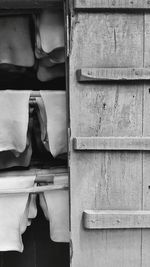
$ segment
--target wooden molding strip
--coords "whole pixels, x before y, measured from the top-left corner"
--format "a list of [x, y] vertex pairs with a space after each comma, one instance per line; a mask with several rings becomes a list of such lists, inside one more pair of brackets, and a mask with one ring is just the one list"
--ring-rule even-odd
[[80, 82], [89, 82], [94, 81], [92, 82], [103, 81], [118, 81], [145, 80], [150, 80], [150, 68], [84, 68], [77, 70], [77, 81]]
[[150, 1], [148, 0], [74, 0], [74, 8], [77, 10], [82, 10], [80, 11], [89, 10], [94, 10], [113, 9], [134, 10], [132, 9], [146, 10], [150, 10]]
[[110, 210], [88, 210], [83, 212], [83, 224], [86, 230], [87, 229], [114, 229], [132, 229], [137, 228], [150, 228], [150, 211], [124, 211], [118, 210], [120, 211]]
[[76, 150], [84, 151], [89, 150], [107, 151], [111, 150], [116, 151], [150, 151], [150, 137], [77, 137], [73, 139], [73, 148]]
[[0, 0], [0, 11], [12, 9], [12, 14], [13, 12], [13, 10], [24, 9], [33, 9], [44, 8], [55, 7], [57, 8], [63, 6], [63, 4], [62, 0]]

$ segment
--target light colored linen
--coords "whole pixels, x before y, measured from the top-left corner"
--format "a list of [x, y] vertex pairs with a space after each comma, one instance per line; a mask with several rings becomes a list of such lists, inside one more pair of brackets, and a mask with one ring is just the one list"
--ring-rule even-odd
[[64, 35], [65, 37], [64, 28], [64, 16], [63, 11], [45, 10], [38, 16], [37, 16], [35, 24], [36, 24], [36, 49], [35, 53], [37, 58], [39, 58], [45, 56], [45, 54], [50, 54], [53, 50], [57, 49], [64, 48]]
[[34, 54], [32, 48], [30, 30], [29, 23], [30, 25], [30, 20], [29, 16], [3, 16], [1, 17], [0, 18], [0, 64], [10, 64], [18, 66], [28, 67], [32, 67], [34, 64]]
[[[34, 201], [30, 196], [29, 198], [29, 193], [20, 193], [8, 194], [0, 194], [0, 251], [16, 251], [23, 252], [22, 234], [26, 229], [29, 224], [29, 219], [36, 217], [36, 212], [35, 205], [32, 209], [31, 207]], [[23, 177], [19, 176], [19, 177], [9, 177], [0, 178], [0, 190], [21, 189], [30, 188], [34, 186], [35, 176], [27, 176]]]
[[25, 150], [27, 142], [27, 135], [29, 116], [29, 103], [30, 91], [27, 91], [4, 90], [0, 91], [0, 152], [5, 151], [10, 151], [14, 152], [16, 156], [20, 155], [17, 153], [21, 153]]
[[16, 157], [15, 154], [10, 151], [8, 151], [0, 152], [0, 170], [5, 169], [6, 169], [14, 167], [27, 167], [29, 166], [31, 161], [32, 151], [31, 141], [29, 139], [29, 144], [27, 144], [26, 149]]
[[[40, 91], [41, 96], [43, 100], [43, 101], [38, 100], [39, 113], [40, 111], [39, 116], [40, 116], [42, 121], [41, 126], [41, 133], [43, 144], [45, 145], [46, 149], [50, 151], [53, 156], [54, 157], [67, 152], [67, 124], [66, 113], [67, 115], [66, 106], [66, 92], [64, 91], [46, 91], [42, 90], [44, 91]], [[43, 128], [43, 123], [46, 123], [46, 128], [44, 126]], [[46, 130], [47, 128], [47, 133], [46, 135]]]
[[49, 220], [50, 234], [50, 238], [55, 242], [69, 242], [69, 195], [68, 190], [56, 190], [52, 191], [47, 191], [42, 194], [40, 194], [40, 204], [43, 210], [45, 217]]

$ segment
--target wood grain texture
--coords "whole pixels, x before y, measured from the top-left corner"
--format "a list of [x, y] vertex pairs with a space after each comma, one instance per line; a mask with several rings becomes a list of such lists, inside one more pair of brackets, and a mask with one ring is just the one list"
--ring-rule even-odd
[[100, 210], [88, 210], [83, 212], [83, 226], [87, 229], [114, 229], [127, 229], [150, 228], [150, 211], [124, 211], [106, 210], [108, 211]]
[[[143, 153], [143, 179], [142, 184], [143, 190], [142, 205], [142, 209], [145, 210], [150, 210], [150, 163], [150, 153]], [[150, 93], [149, 89], [150, 87], [150, 83], [148, 82], [144, 85], [143, 94], [143, 137], [148, 136], [150, 136], [150, 123], [149, 125], [150, 117]], [[144, 35], [145, 39], [144, 41], [145, 45], [144, 50], [144, 58], [143, 65], [146, 69], [150, 66], [150, 44], [149, 46], [150, 40], [150, 14], [145, 14], [144, 19]], [[150, 256], [148, 252], [149, 251], [150, 243], [150, 230], [146, 229], [142, 231], [142, 236], [141, 234], [142, 240], [142, 245], [141, 249], [142, 253], [142, 258], [141, 265], [145, 267], [148, 267], [150, 262]]]
[[[70, 62], [70, 117], [71, 139], [76, 136], [85, 137], [129, 137], [142, 136], [143, 85], [139, 84], [124, 84], [120, 85], [112, 84], [100, 84], [78, 83], [76, 77], [76, 70], [83, 68], [118, 68], [143, 68], [143, 15], [138, 14], [113, 13], [100, 14], [94, 13], [78, 13], [72, 23], [72, 35]], [[142, 196], [143, 192], [141, 187], [142, 183], [142, 153], [115, 152], [111, 152], [84, 151], [84, 153], [76, 153], [71, 146], [70, 161], [70, 177], [71, 187], [70, 191], [71, 199], [71, 235], [73, 247], [72, 267], [99, 267], [103, 266], [110, 267], [129, 267], [141, 267], [141, 230], [134, 229], [122, 230], [85, 231], [83, 227], [82, 216], [84, 210], [98, 209], [107, 210], [141, 210], [142, 206]]]
[[73, 139], [73, 146], [75, 150], [81, 150], [85, 151], [92, 150], [103, 150], [110, 151], [108, 150], [115, 151], [140, 151], [150, 151], [150, 137], [138, 138], [140, 137], [77, 137]]
[[124, 9], [128, 10], [135, 9], [150, 10], [150, 2], [147, 0], [110, 0], [74, 0], [74, 7], [77, 11], [77, 9], [82, 10], [91, 10], [95, 9], [99, 10], [108, 9]]
[[79, 70], [77, 70], [77, 81], [80, 82], [89, 82], [94, 81], [92, 82], [103, 81], [123, 81], [146, 80], [150, 80], [150, 69], [142, 68], [83, 68]]

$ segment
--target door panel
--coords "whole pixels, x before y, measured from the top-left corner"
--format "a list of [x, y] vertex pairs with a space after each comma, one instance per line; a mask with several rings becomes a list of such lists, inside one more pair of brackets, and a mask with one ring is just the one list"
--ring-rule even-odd
[[[149, 35], [148, 25], [145, 35], [145, 25], [149, 23], [149, 14], [146, 18], [142, 13], [135, 14], [131, 13], [86, 13], [75, 13], [72, 22], [70, 63], [70, 126], [71, 130], [70, 153], [70, 175], [71, 187], [70, 191], [71, 203], [71, 234], [73, 250], [72, 267], [99, 267], [103, 266], [108, 267], [129, 267], [148, 266], [149, 257], [146, 252], [150, 246], [149, 230], [126, 229], [114, 230], [86, 230], [83, 226], [83, 210], [136, 210], [149, 209], [149, 193], [148, 189], [149, 171], [149, 153], [137, 151], [110, 152], [104, 151], [75, 151], [73, 148], [73, 139], [76, 137], [124, 137], [134, 137], [149, 136], [149, 128], [147, 124], [150, 114], [150, 112], [147, 113], [149, 106], [149, 88], [148, 84], [144, 86], [143, 82], [134, 82], [108, 83], [100, 82], [94, 83], [90, 82], [82, 83], [77, 83], [76, 70], [83, 68], [108, 68], [115, 67], [124, 68], [133, 67], [137, 68], [144, 67], [149, 65], [147, 57], [149, 53], [148, 41]], [[147, 51], [144, 55], [147, 46]]]

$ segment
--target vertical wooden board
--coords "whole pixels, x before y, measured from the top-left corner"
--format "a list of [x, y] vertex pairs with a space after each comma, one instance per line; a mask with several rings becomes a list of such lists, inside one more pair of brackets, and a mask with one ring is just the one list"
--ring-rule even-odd
[[[150, 191], [149, 187], [150, 183], [150, 152], [149, 154], [148, 152], [143, 154], [143, 201], [142, 206], [143, 204], [143, 209], [148, 210], [150, 210]], [[143, 136], [150, 136], [150, 87], [150, 83], [146, 83], [144, 88], [143, 97]], [[150, 261], [150, 256], [149, 252], [150, 246], [150, 230], [142, 230], [142, 266], [145, 267], [149, 267]], [[145, 29], [144, 33], [145, 37], [144, 58], [144, 67], [149, 67], [150, 65], [150, 15], [146, 13], [145, 18]]]
[[72, 266], [75, 267], [77, 266], [88, 267], [92, 264], [95, 267], [108, 266], [106, 267], [114, 266], [118, 267], [123, 266], [140, 266], [141, 244], [141, 231], [93, 231], [84, 231], [82, 224], [82, 213], [84, 209], [141, 209], [141, 176], [142, 172], [141, 157], [139, 154], [135, 155], [134, 153], [122, 155], [118, 153], [111, 154], [105, 153], [105, 155], [97, 153], [87, 154], [82, 153], [77, 155], [72, 155], [71, 160], [71, 204], [72, 208], [71, 213], [72, 228], [73, 254]]
[[[73, 120], [72, 129], [74, 132], [74, 136], [88, 137], [97, 136], [136, 136], [140, 131], [142, 127], [142, 90], [141, 86], [134, 85], [130, 86], [120, 85], [117, 86], [109, 84], [110, 85], [86, 84], [87, 85], [76, 84], [76, 91], [73, 92], [74, 96], [71, 108]], [[73, 104], [74, 98], [77, 98], [76, 105]]]
[[76, 68], [76, 60], [79, 70], [83, 67], [122, 67], [138, 67], [143, 66], [143, 56], [141, 52], [141, 48], [143, 47], [143, 40], [142, 36], [143, 32], [143, 16], [135, 14], [124, 14], [126, 13], [117, 14], [105, 13], [107, 14], [99, 13], [91, 14], [85, 13], [87, 14], [77, 14], [72, 24], [72, 34], [71, 45], [72, 49], [71, 53], [72, 59], [74, 62]]
[[[83, 67], [138, 67], [143, 66], [143, 15], [129, 15], [123, 14], [81, 14], [76, 17], [74, 29], [72, 33], [72, 49], [70, 59], [70, 106], [71, 134], [72, 138], [75, 136], [142, 136], [142, 91], [143, 87], [140, 85], [123, 85], [118, 86], [99, 84], [82, 85], [77, 83], [75, 73], [76, 69]], [[141, 209], [142, 187], [142, 153], [83, 153], [71, 151], [70, 165], [71, 183], [71, 231], [73, 247], [72, 267], [99, 267], [103, 266], [110, 267], [114, 266], [117, 267], [141, 267], [141, 231], [84, 231], [82, 224], [82, 213], [84, 209]]]
[[[109, 90], [110, 103], [111, 101], [110, 95], [112, 92], [112, 97], [115, 102], [115, 108], [111, 117], [118, 112], [114, 112], [118, 109], [118, 94], [120, 87], [110, 85], [106, 86], [95, 85], [87, 86], [85, 91], [85, 85], [79, 85], [76, 80], [76, 70], [83, 67], [137, 67], [143, 66], [143, 43], [143, 16], [139, 15], [116, 14], [85, 14], [83, 15], [78, 15], [72, 24], [75, 25], [72, 31], [72, 44], [70, 68], [70, 83], [75, 89], [72, 90], [74, 95], [70, 99], [71, 103], [71, 115], [74, 119], [78, 119], [71, 126], [76, 136], [75, 130], [78, 133], [80, 123], [79, 117], [82, 116], [82, 123], [84, 120], [84, 124], [87, 124], [86, 119], [90, 120], [93, 119], [93, 130], [97, 127], [98, 129], [99, 122], [96, 120], [101, 120], [100, 116], [95, 117], [94, 111], [95, 112], [94, 108], [105, 113], [105, 100], [107, 97], [107, 91]], [[83, 113], [84, 107], [81, 103], [83, 98], [87, 98], [87, 105], [89, 101], [89, 109]], [[94, 99], [92, 104], [90, 96], [94, 94], [96, 98]], [[132, 85], [130, 88], [126, 87], [128, 92], [129, 90], [136, 87]], [[120, 94], [120, 101], [124, 101], [121, 97], [127, 97]], [[117, 37], [114, 38], [114, 32], [118, 32]], [[102, 88], [106, 88], [105, 93], [103, 92]], [[77, 99], [75, 106], [74, 104], [74, 99]], [[92, 132], [92, 125], [91, 128], [88, 132]], [[126, 109], [125, 114], [127, 114], [127, 104]], [[112, 120], [111, 126], [115, 122]], [[99, 95], [95, 94], [98, 90]], [[98, 106], [101, 101], [101, 105], [99, 108]], [[101, 99], [104, 99], [103, 104], [102, 103]], [[128, 102], [131, 101], [132, 96]], [[96, 106], [91, 108], [92, 105]], [[79, 100], [80, 104], [78, 105]], [[134, 99], [132, 101], [133, 104]]]

